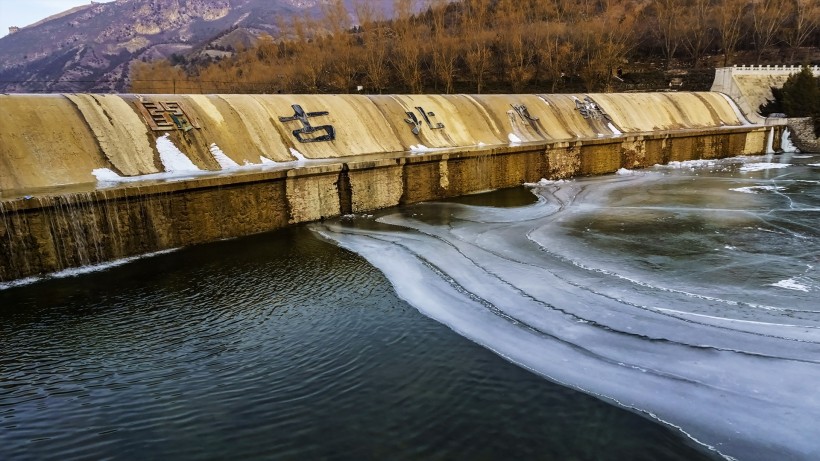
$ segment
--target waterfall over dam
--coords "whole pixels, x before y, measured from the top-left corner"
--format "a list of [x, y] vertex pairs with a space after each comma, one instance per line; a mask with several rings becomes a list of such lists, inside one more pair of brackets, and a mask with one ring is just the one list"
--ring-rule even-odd
[[138, 95], [0, 95], [0, 251], [4, 255], [0, 269], [0, 282], [192, 244], [261, 232], [301, 222], [516, 185], [541, 179], [607, 173], [674, 161], [762, 153], [782, 129], [749, 124], [732, 101], [720, 93], [677, 93], [509, 95]]

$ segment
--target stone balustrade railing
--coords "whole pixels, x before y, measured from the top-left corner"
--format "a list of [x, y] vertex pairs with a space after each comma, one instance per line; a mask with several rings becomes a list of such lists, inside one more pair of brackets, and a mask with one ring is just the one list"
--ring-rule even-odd
[[[790, 74], [800, 72], [803, 66], [795, 65], [735, 65], [730, 67], [718, 68], [722, 70], [730, 70], [732, 73], [763, 74]], [[809, 67], [815, 75], [820, 75], [820, 66], [814, 65]]]

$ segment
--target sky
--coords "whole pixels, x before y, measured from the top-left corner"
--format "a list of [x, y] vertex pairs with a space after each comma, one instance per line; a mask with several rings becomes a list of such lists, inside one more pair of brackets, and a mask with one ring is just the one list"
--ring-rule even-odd
[[[0, 0], [0, 37], [7, 35], [9, 26], [24, 27], [54, 14], [59, 13], [80, 5], [90, 4], [90, 0]], [[111, 0], [96, 0], [100, 3], [106, 2]]]

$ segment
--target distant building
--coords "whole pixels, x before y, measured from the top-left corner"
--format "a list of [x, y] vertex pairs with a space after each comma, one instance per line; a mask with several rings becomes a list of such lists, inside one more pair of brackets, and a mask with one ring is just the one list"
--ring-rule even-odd
[[17, 32], [21, 29], [20, 28], [16, 26], [12, 26], [10, 27], [9, 28], [9, 35]]

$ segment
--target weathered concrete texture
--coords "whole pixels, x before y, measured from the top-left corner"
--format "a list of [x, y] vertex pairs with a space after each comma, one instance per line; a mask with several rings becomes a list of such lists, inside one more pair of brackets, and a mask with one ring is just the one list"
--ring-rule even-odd
[[350, 184], [351, 204], [350, 212], [359, 213], [394, 206], [400, 203], [403, 189], [403, 169], [399, 161], [393, 160], [356, 163], [349, 171]]
[[[65, 96], [75, 104], [92, 130], [100, 147], [115, 171], [127, 176], [155, 173], [162, 171], [158, 158], [149, 142], [148, 131], [144, 123], [131, 107], [126, 100], [116, 95], [69, 94]], [[63, 122], [68, 125], [82, 125], [70, 119]], [[28, 110], [41, 111], [40, 106], [26, 108]], [[54, 157], [59, 155], [59, 146], [51, 146], [58, 149]]]
[[173, 189], [157, 187], [125, 194], [100, 192], [64, 195], [23, 201], [11, 202], [17, 210], [0, 209], [0, 251], [4, 256], [0, 265], [0, 280], [9, 280], [40, 273], [49, 272], [177, 247], [256, 233], [286, 226], [289, 222], [284, 177], [244, 183]]
[[539, 158], [544, 155], [540, 152], [509, 152], [493, 154], [488, 152], [483, 155], [451, 155], [446, 164], [447, 180], [446, 196], [456, 196], [484, 190], [489, 190], [517, 185], [524, 181], [534, 181], [538, 179], [538, 166], [541, 162]]
[[580, 157], [580, 143], [575, 142], [573, 143], [556, 143], [548, 146], [546, 150], [548, 167], [548, 172], [545, 178], [560, 179], [564, 179], [572, 177], [579, 173], [581, 164]]
[[646, 139], [642, 135], [637, 137], [626, 137], [621, 144], [621, 165], [623, 168], [630, 169], [639, 167], [647, 164]]
[[765, 150], [767, 135], [768, 130], [758, 130], [747, 133], [745, 137], [743, 149], [742, 151], [744, 155], [750, 155], [759, 152], [759, 146], [764, 146], [764, 152]]
[[[746, 117], [752, 122], [761, 124], [766, 121], [759, 113], [759, 107], [773, 98], [771, 87], [781, 88], [789, 76], [802, 70], [800, 66], [734, 66], [717, 69], [711, 91], [723, 93], [732, 98]], [[812, 66], [812, 71], [815, 76], [820, 76], [820, 66]]]
[[590, 144], [581, 147], [579, 169], [577, 174], [586, 175], [598, 175], [617, 171], [621, 166], [621, 156], [619, 155], [619, 146], [614, 146], [610, 144]]
[[[79, 115], [77, 108], [66, 98], [41, 97], [35, 100], [30, 98], [0, 98], [0, 197], [4, 191], [26, 188], [38, 188], [93, 181], [92, 171], [106, 162], [94, 134], [85, 123], [66, 123], [67, 120], [77, 119]], [[51, 134], [43, 136], [31, 131], [35, 128], [48, 130]], [[32, 110], [31, 105], [34, 100], [42, 110]], [[53, 154], [56, 148], [60, 149], [60, 155]]]
[[322, 167], [312, 167], [299, 170], [288, 170], [287, 193], [287, 202], [289, 206], [289, 223], [295, 223], [313, 221], [340, 215], [340, 198], [337, 186], [342, 168], [341, 163]]
[[733, 109], [718, 93], [655, 93], [619, 94], [611, 94], [595, 95], [595, 100], [613, 120], [622, 132], [639, 132], [714, 127], [724, 125], [738, 125], [742, 123]]

